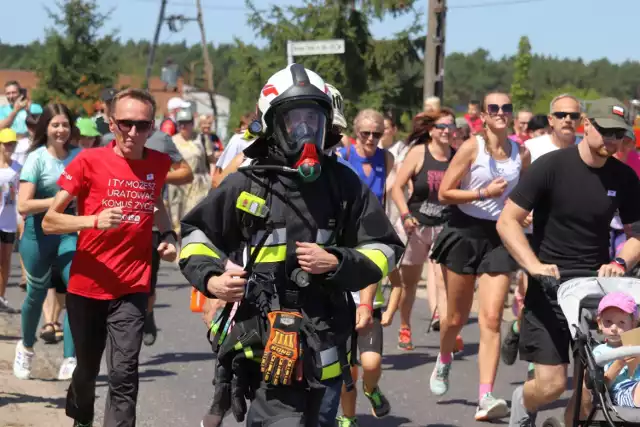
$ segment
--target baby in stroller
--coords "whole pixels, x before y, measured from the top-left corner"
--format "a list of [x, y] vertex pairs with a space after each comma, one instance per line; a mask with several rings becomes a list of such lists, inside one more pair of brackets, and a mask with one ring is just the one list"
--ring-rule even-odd
[[[640, 389], [637, 385], [640, 381], [640, 369], [634, 370], [636, 363], [635, 356], [640, 355], [640, 346], [623, 346], [621, 335], [637, 326], [639, 313], [636, 301], [640, 299], [640, 279], [633, 277], [604, 278], [585, 276], [565, 281], [557, 290], [559, 304], [566, 317], [574, 342], [574, 384], [579, 385], [575, 387], [565, 415], [566, 426], [640, 426]], [[565, 426], [557, 419], [552, 417], [544, 421], [542, 427], [554, 427]], [[595, 340], [591, 332], [597, 329], [603, 334], [603, 345]]]
[[[622, 345], [620, 334], [636, 327], [638, 319], [638, 310], [636, 302], [631, 296], [621, 292], [612, 292], [603, 297], [599, 304], [597, 321], [599, 329], [605, 337], [605, 343], [599, 345], [592, 351], [597, 360], [604, 357], [614, 349]], [[614, 405], [619, 406], [640, 408], [640, 387], [636, 387], [640, 381], [640, 369], [635, 369], [638, 359], [632, 356], [624, 359], [618, 359], [605, 365], [604, 370], [604, 379]]]

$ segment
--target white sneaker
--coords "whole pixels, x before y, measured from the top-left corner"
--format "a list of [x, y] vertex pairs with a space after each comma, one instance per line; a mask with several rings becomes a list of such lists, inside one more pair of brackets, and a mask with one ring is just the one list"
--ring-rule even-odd
[[14, 362], [13, 367], [13, 372], [16, 377], [20, 379], [31, 379], [31, 373], [32, 361], [35, 354], [36, 353], [27, 351], [24, 346], [22, 340], [17, 343]]
[[64, 359], [60, 367], [58, 376], [58, 380], [62, 381], [66, 381], [71, 379], [74, 371], [77, 365], [77, 361], [75, 357], [70, 357]]

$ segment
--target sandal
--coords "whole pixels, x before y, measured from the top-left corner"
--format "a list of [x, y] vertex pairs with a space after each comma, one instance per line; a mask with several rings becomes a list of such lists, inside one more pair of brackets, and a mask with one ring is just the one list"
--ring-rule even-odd
[[60, 322], [54, 322], [55, 335], [57, 340], [59, 341], [63, 339], [64, 337], [64, 333], [62, 325]]
[[49, 344], [53, 344], [57, 343], [56, 334], [54, 323], [47, 323], [42, 326], [41, 330], [40, 337], [45, 343]]

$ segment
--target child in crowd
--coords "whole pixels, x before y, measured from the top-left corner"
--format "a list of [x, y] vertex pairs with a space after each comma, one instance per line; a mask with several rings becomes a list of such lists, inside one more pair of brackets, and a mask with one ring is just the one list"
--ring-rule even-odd
[[[619, 292], [614, 292], [606, 295], [601, 301], [598, 308], [598, 325], [606, 339], [605, 343], [598, 346], [593, 350], [594, 355], [605, 354], [613, 349], [622, 345], [621, 334], [636, 327], [638, 322], [638, 311], [636, 301], [629, 295]], [[626, 359], [621, 359], [611, 362], [605, 366], [605, 380], [614, 405], [628, 407], [640, 407], [640, 389], [637, 385], [640, 381], [640, 369], [630, 369], [629, 365], [636, 357], [631, 357]]]

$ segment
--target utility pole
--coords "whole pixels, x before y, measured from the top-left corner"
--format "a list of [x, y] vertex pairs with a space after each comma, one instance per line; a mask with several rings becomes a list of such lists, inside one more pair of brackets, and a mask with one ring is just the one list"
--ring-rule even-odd
[[143, 89], [147, 90], [149, 86], [149, 80], [151, 75], [153, 64], [155, 57], [155, 52], [159, 39], [160, 31], [165, 19], [164, 16], [167, 3], [167, 0], [162, 0], [158, 19], [154, 36], [153, 42], [150, 49], [146, 70], [145, 79], [143, 85]]
[[203, 53], [204, 68], [206, 75], [207, 89], [213, 114], [216, 119], [217, 117], [217, 109], [215, 101], [214, 91], [213, 66], [210, 60], [209, 55], [205, 32], [201, 2], [201, 0], [196, 0], [197, 12], [197, 20], [200, 28], [201, 38], [201, 42]]
[[425, 100], [429, 97], [436, 96], [443, 99], [444, 79], [445, 39], [446, 7], [446, 0], [428, 0], [428, 27], [425, 42], [424, 69], [424, 81], [423, 96]]

